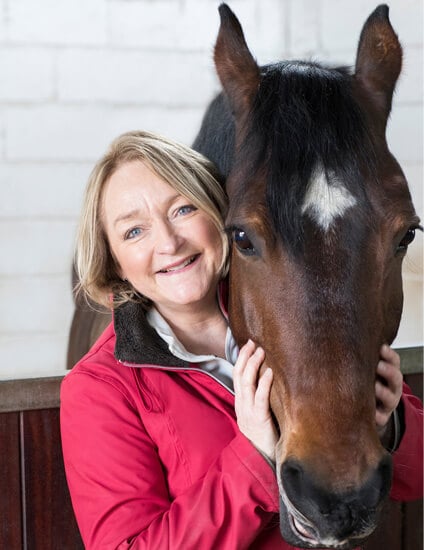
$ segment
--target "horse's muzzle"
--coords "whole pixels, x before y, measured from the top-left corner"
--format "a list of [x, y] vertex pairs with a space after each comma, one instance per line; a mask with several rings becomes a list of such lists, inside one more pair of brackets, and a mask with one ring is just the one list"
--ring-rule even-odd
[[280, 527], [283, 538], [292, 545], [304, 548], [335, 548], [342, 550], [353, 548], [364, 541], [375, 529], [381, 508], [389, 492], [392, 472], [392, 460], [387, 454], [361, 487], [344, 492], [333, 492], [315, 482], [312, 475], [296, 460], [287, 460], [280, 468]]

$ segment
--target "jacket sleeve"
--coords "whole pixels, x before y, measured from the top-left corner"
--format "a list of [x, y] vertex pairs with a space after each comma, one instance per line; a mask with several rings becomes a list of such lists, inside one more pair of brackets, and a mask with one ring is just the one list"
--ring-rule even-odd
[[66, 474], [76, 517], [86, 549], [141, 549], [170, 550], [213, 549], [228, 550], [247, 548], [263, 529], [273, 521], [278, 510], [278, 494], [274, 472], [259, 453], [242, 434], [237, 435], [223, 450], [204, 476], [174, 500], [170, 499], [158, 450], [147, 433], [134, 405], [114, 380], [107, 381], [86, 373], [72, 373], [63, 380], [61, 391], [61, 425], [63, 450]]
[[405, 430], [398, 448], [393, 454], [393, 482], [390, 496], [393, 500], [408, 501], [419, 499], [423, 497], [423, 407], [419, 398], [413, 395], [409, 387], [404, 383], [402, 398]]

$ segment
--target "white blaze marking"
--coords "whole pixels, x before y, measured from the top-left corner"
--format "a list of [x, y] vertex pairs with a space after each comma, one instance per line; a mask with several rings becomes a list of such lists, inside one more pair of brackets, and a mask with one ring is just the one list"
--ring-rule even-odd
[[334, 179], [334, 184], [329, 182], [324, 172], [321, 171], [312, 178], [307, 190], [301, 210], [302, 214], [306, 213], [326, 232], [334, 220], [338, 217], [342, 217], [347, 210], [356, 204], [356, 200], [344, 186], [341, 182]]

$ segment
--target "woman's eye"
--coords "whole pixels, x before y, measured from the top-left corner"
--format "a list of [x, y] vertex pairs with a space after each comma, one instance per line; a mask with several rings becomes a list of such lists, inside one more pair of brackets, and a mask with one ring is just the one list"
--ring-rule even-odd
[[410, 228], [406, 233], [400, 242], [397, 248], [397, 252], [403, 252], [407, 250], [409, 244], [411, 244], [415, 237], [415, 228]]
[[179, 208], [178, 207], [177, 215], [186, 215], [198, 209], [193, 205], [185, 205]]
[[252, 243], [248, 237], [245, 231], [241, 229], [235, 228], [232, 232], [232, 239], [235, 244], [240, 251], [244, 254], [248, 255], [252, 255], [256, 253], [256, 251]]
[[141, 228], [137, 227], [135, 228], [133, 228], [126, 232], [124, 236], [125, 240], [132, 239], [140, 235], [141, 233]]

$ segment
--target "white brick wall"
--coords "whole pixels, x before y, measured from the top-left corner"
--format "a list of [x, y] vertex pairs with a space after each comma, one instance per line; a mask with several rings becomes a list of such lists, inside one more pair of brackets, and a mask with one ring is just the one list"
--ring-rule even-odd
[[[195, 136], [206, 104], [219, 88], [213, 67], [211, 54], [219, 22], [216, 0], [0, 0], [0, 299], [3, 307], [0, 319], [0, 378], [58, 373], [64, 369], [67, 337], [72, 313], [70, 286], [70, 267], [75, 227], [84, 187], [92, 165], [116, 135], [129, 129], [142, 128], [160, 132], [189, 144]], [[372, 0], [227, 0], [242, 22], [249, 45], [260, 63], [288, 57], [308, 58], [352, 65], [361, 26], [378, 1]], [[389, 140], [410, 181], [417, 208], [422, 216], [422, 157], [423, 37], [421, 0], [393, 0], [390, 4], [392, 21], [405, 48], [404, 72], [399, 85], [389, 129]], [[405, 313], [398, 340], [399, 345], [422, 344], [422, 238], [419, 234], [405, 265]]]

